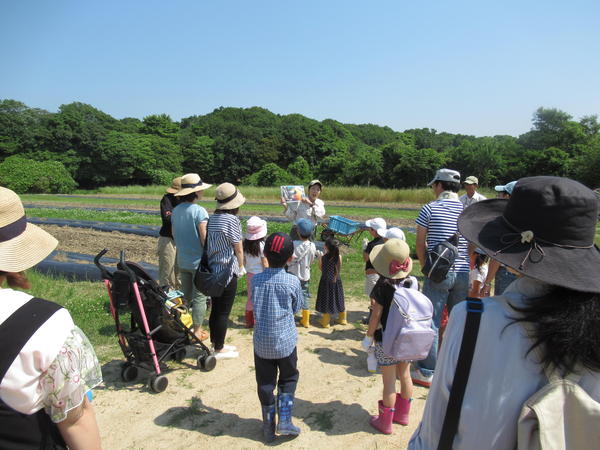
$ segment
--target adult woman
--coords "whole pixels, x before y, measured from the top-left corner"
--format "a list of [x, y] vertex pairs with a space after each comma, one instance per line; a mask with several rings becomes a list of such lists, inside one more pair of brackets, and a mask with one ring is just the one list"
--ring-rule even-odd
[[[596, 402], [600, 400], [600, 264], [600, 253], [594, 242], [598, 203], [592, 191], [572, 180], [555, 177], [532, 177], [519, 180], [509, 200], [497, 199], [479, 202], [466, 209], [459, 219], [459, 230], [465, 238], [523, 276], [513, 282], [501, 296], [483, 299], [483, 312], [457, 433], [454, 439], [453, 449], [515, 449], [517, 442], [517, 422], [523, 403], [548, 381], [542, 369], [555, 366], [563, 377], [572, 373], [582, 374], [579, 384]], [[414, 434], [409, 445], [409, 449], [428, 449], [437, 447], [452, 384], [466, 317], [467, 302], [461, 302], [452, 312], [421, 425]]]
[[293, 240], [299, 240], [300, 238], [297, 229], [297, 225], [298, 220], [305, 218], [311, 221], [316, 226], [318, 219], [321, 219], [325, 217], [325, 211], [324, 202], [319, 197], [322, 190], [322, 183], [318, 180], [312, 180], [308, 186], [309, 197], [303, 197], [296, 207], [290, 207], [282, 196], [281, 202], [284, 207], [284, 213], [294, 224], [292, 227], [290, 234]]
[[193, 330], [197, 338], [203, 340], [208, 338], [208, 333], [202, 329], [203, 322], [206, 311], [207, 298], [194, 286], [194, 275], [202, 257], [206, 235], [206, 226], [208, 218], [207, 210], [195, 203], [202, 197], [203, 191], [213, 185], [202, 182], [199, 174], [192, 173], [184, 175], [181, 179], [181, 189], [175, 194], [180, 203], [174, 208], [171, 218], [173, 236], [177, 250], [177, 265], [179, 269], [182, 288], [186, 303], [192, 307]]
[[30, 294], [10, 288], [30, 289], [30, 285], [23, 271], [39, 263], [55, 248], [58, 243], [54, 237], [34, 225], [27, 223], [22, 203], [13, 191], [0, 186], [0, 287], [6, 282], [9, 288], [0, 288], [0, 341], [3, 349], [0, 355], [0, 448], [65, 448], [65, 444], [74, 449], [100, 449], [100, 436], [93, 409], [85, 394], [102, 381], [100, 367], [90, 343], [73, 321], [67, 310], [53, 303], [33, 298]]
[[229, 273], [225, 289], [220, 297], [213, 297], [209, 322], [211, 341], [218, 359], [234, 358], [239, 356], [234, 346], [224, 346], [228, 320], [236, 293], [238, 277], [245, 274], [241, 224], [237, 215], [240, 207], [245, 201], [244, 197], [235, 186], [230, 183], [223, 183], [216, 188], [215, 198], [217, 203], [215, 212], [208, 222], [207, 229], [207, 241], [206, 248], [208, 263], [212, 272], [217, 273], [225, 271]]

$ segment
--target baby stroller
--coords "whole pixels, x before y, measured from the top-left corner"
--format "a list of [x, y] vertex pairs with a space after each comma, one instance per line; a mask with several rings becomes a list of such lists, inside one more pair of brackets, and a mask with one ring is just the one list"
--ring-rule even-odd
[[[177, 299], [172, 299], [140, 265], [126, 260], [124, 251], [120, 251], [120, 259], [116, 266], [117, 270], [112, 273], [99, 261], [108, 250], [104, 249], [95, 256], [94, 262], [100, 271], [108, 292], [111, 315], [115, 321], [119, 344], [127, 361], [122, 365], [121, 378], [127, 382], [132, 381], [138, 377], [138, 367], [152, 372], [146, 384], [153, 392], [163, 392], [168, 384], [168, 378], [161, 373], [161, 363], [167, 359], [173, 359], [181, 363], [186, 356], [186, 347], [192, 345], [200, 351], [197, 361], [197, 368], [210, 372], [216, 365], [216, 359], [209, 349], [181, 320], [182, 311], [177, 306]], [[120, 314], [127, 311], [131, 313], [131, 323], [128, 328], [121, 323]]]

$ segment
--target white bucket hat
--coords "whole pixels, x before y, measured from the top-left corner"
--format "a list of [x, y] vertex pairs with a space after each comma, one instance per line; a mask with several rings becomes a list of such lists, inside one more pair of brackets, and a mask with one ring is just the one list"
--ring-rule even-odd
[[267, 222], [264, 220], [256, 216], [253, 216], [248, 219], [247, 224], [247, 230], [245, 236], [247, 240], [257, 240], [263, 238], [267, 233]]
[[216, 188], [215, 197], [216, 202], [217, 200], [216, 209], [229, 210], [236, 209], [244, 203], [246, 199], [241, 193], [233, 184], [229, 183], [223, 183]]
[[385, 230], [387, 226], [386, 221], [382, 218], [374, 218], [366, 221], [365, 224], [366, 227], [371, 228], [376, 231], [383, 230]]
[[379, 230], [376, 232], [382, 237], [388, 239], [399, 239], [404, 241], [406, 240], [404, 232], [399, 228], [397, 227], [392, 227], [387, 229]]
[[18, 195], [9, 189], [0, 186], [0, 271], [9, 272], [20, 272], [34, 266], [47, 257], [58, 245], [58, 241], [51, 235], [37, 226], [27, 222], [23, 205]]
[[181, 179], [181, 189], [174, 196], [184, 196], [189, 194], [195, 192], [207, 189], [213, 185], [207, 183], [203, 183], [200, 176], [195, 173], [190, 173], [182, 176]]

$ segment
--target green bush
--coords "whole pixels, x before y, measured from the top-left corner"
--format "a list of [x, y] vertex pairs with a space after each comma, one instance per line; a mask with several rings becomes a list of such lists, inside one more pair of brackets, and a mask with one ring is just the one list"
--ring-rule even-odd
[[175, 173], [164, 169], [151, 169], [147, 172], [150, 178], [150, 184], [155, 185], [171, 185], [173, 179], [181, 175]]
[[78, 185], [66, 169], [62, 163], [54, 161], [38, 161], [27, 159], [17, 156], [11, 156], [0, 163], [0, 184], [18, 193], [71, 193]]
[[243, 179], [243, 183], [246, 184], [256, 186], [277, 186], [291, 184], [299, 184], [300, 180], [274, 163], [268, 163], [259, 171]]

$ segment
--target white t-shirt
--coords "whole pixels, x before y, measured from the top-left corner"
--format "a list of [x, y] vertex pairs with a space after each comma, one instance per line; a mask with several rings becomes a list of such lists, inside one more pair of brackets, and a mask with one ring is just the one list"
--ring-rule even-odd
[[481, 194], [477, 192], [475, 192], [473, 196], [474, 197], [469, 198], [467, 194], [463, 194], [459, 199], [465, 208], [473, 204], [483, 200], [486, 200], [487, 198]]
[[260, 251], [258, 256], [251, 255], [247, 253], [244, 253], [245, 261], [245, 268], [248, 273], [256, 274], [263, 272], [262, 260], [264, 249], [265, 242], [261, 241], [259, 245], [260, 245]]
[[474, 281], [478, 281], [483, 284], [485, 281], [488, 271], [488, 264], [483, 264], [479, 269], [477, 268], [476, 267], [470, 270], [469, 279], [469, 285], [471, 288]]
[[288, 204], [288, 207], [285, 212], [285, 215], [295, 223], [297, 223], [299, 219], [304, 218], [309, 219], [312, 223], [316, 225], [318, 218], [325, 218], [325, 211], [324, 202], [320, 199], [315, 199], [314, 205], [311, 206], [304, 202], [292, 203]]

